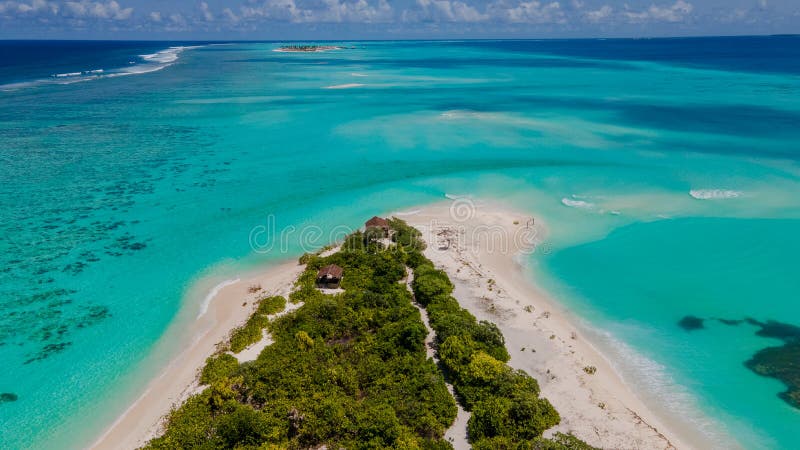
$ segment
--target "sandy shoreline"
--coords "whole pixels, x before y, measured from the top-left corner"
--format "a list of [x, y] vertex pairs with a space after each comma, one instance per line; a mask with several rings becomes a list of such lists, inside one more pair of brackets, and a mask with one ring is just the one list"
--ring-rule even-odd
[[[303, 268], [295, 262], [285, 262], [232, 282], [223, 282], [210, 290], [216, 294], [207, 298], [207, 303], [198, 306], [200, 315], [192, 323], [178, 323], [174, 326], [188, 328], [176, 333], [169, 329], [162, 339], [171, 339], [176, 335], [181, 336], [183, 350], [149, 382], [143, 394], [91, 445], [90, 449], [137, 449], [161, 431], [161, 420], [173, 407], [199, 391], [198, 375], [207, 357], [216, 351], [217, 344], [225, 340], [231, 331], [244, 323], [254, 310], [255, 300], [266, 295], [287, 295]], [[248, 293], [250, 285], [261, 285], [264, 291], [256, 293]]]
[[[550, 400], [562, 417], [561, 424], [549, 432], [571, 432], [597, 447], [621, 449], [635, 448], [686, 449], [698, 446], [687, 431], [667, 427], [662, 419], [644, 404], [615, 371], [609, 362], [589, 341], [584, 339], [573, 318], [535, 286], [516, 259], [520, 252], [534, 251], [547, 229], [538, 217], [532, 225], [531, 216], [492, 205], [475, 206], [472, 201], [455, 201], [414, 208], [414, 213], [401, 217], [422, 231], [427, 244], [426, 256], [447, 272], [456, 286], [454, 296], [479, 319], [495, 322], [504, 334], [512, 367], [525, 370], [539, 381], [543, 396]], [[163, 418], [172, 408], [199, 390], [198, 374], [205, 361], [227, 337], [231, 330], [245, 322], [253, 310], [254, 300], [265, 295], [287, 295], [303, 267], [292, 261], [272, 266], [236, 281], [221, 283], [209, 291], [207, 304], [197, 307], [202, 314], [192, 323], [175, 324], [187, 328], [179, 333], [166, 332], [163, 339], [181, 336], [183, 350], [149, 382], [142, 395], [89, 447], [95, 449], [134, 449], [160, 433]], [[258, 284], [264, 289], [258, 293], [248, 293], [248, 287]], [[251, 353], [259, 352], [269, 342], [261, 342]], [[464, 429], [464, 422], [450, 430], [449, 437], [457, 429]], [[583, 369], [595, 367], [597, 371], [590, 375]], [[463, 439], [457, 439], [457, 448], [464, 448]], [[469, 416], [462, 414], [460, 423]]]
[[561, 424], [545, 433], [570, 432], [591, 444], [603, 448], [626, 449], [638, 448], [659, 449], [674, 448], [683, 449], [694, 448], [686, 430], [670, 429], [659, 416], [646, 406], [616, 372], [608, 361], [581, 333], [574, 320], [556, 303], [534, 285], [516, 259], [520, 253], [534, 251], [546, 235], [546, 226], [540, 219], [493, 205], [476, 206], [471, 202], [454, 201], [422, 208], [416, 213], [402, 218], [421, 231], [428, 245], [425, 254], [438, 267], [446, 271], [456, 286], [454, 293], [459, 302], [479, 319], [495, 322], [503, 333], [511, 359], [508, 365], [526, 371], [538, 380], [544, 397], [548, 398], [562, 416]]

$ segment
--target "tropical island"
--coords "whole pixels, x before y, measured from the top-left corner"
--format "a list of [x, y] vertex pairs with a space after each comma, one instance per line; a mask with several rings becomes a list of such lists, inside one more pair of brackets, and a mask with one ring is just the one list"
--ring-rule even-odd
[[[638, 399], [604, 358], [558, 308], [521, 276], [515, 254], [529, 250], [526, 235], [546, 235], [546, 223], [491, 204], [474, 211], [472, 216], [453, 223], [451, 204], [434, 204], [415, 211], [403, 219], [374, 217], [343, 241], [288, 262], [217, 285], [188, 330], [165, 336], [165, 343], [180, 339], [182, 350], [161, 373], [157, 373], [141, 395], [90, 448], [345, 448], [498, 449], [687, 448], [695, 446], [695, 436], [683, 429], [677, 431]], [[498, 239], [510, 238], [508, 251], [497, 252]], [[481, 235], [489, 224], [496, 228], [490, 236]]]
[[[199, 380], [207, 387], [170, 414], [164, 435], [150, 442], [145, 448], [316, 448], [322, 444], [330, 448], [453, 448], [443, 435], [457, 417], [456, 402], [448, 390], [448, 380], [462, 407], [472, 413], [467, 429], [472, 448], [489, 449], [503, 448], [592, 449], [572, 435], [558, 433], [550, 440], [541, 435], [561, 420], [548, 400], [540, 397], [538, 382], [526, 373], [506, 366], [509, 356], [501, 331], [492, 322], [479, 322], [452, 297], [453, 286], [445, 272], [438, 270], [421, 252], [425, 246], [418, 231], [399, 219], [389, 220], [392, 238], [388, 244], [380, 227], [349, 235], [338, 251], [327, 256], [306, 254], [299, 261], [306, 266], [288, 300], [302, 307], [273, 320], [264, 320], [283, 309], [287, 301], [282, 297], [261, 298], [258, 308], [245, 325], [233, 332], [230, 344], [208, 359]], [[273, 341], [254, 361], [242, 365], [232, 353], [260, 341], [263, 327], [268, 329]], [[434, 331], [441, 369], [425, 351], [429, 325]], [[341, 289], [318, 288], [321, 279], [341, 280]]]
[[338, 50], [343, 47], [336, 46], [311, 45], [284, 45], [275, 50], [279, 52], [323, 52], [327, 51]]

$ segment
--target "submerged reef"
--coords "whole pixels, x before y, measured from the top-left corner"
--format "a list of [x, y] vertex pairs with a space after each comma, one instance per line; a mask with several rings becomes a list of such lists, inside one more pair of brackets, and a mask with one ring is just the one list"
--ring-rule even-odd
[[681, 319], [677, 324], [687, 331], [691, 331], [705, 328], [704, 323], [704, 319], [695, 316], [687, 315]]
[[16, 394], [12, 393], [0, 393], [0, 404], [8, 402], [13, 402], [18, 400], [18, 396]]
[[[730, 326], [738, 326], [744, 324], [752, 325], [758, 328], [755, 334], [762, 337], [778, 339], [783, 341], [783, 345], [766, 347], [758, 351], [748, 360], [744, 362], [745, 367], [760, 375], [777, 379], [786, 385], [787, 390], [778, 394], [779, 398], [796, 408], [800, 409], [800, 327], [790, 324], [773, 320], [762, 322], [752, 318], [738, 319], [731, 319], [715, 318], [718, 322]], [[677, 323], [685, 330], [690, 331], [704, 328], [704, 319], [687, 315]]]
[[779, 397], [791, 405], [796, 408], [800, 408], [800, 342], [793, 342], [776, 347], [771, 347], [760, 350], [749, 360], [745, 362], [745, 366], [760, 375], [775, 378], [783, 382], [787, 386], [787, 390], [779, 394]]

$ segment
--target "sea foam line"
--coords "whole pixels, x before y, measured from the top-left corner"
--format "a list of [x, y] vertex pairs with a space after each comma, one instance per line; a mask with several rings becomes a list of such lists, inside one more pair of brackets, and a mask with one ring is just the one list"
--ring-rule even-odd
[[201, 305], [200, 311], [197, 317], [199, 319], [204, 316], [207, 312], [211, 302], [219, 293], [222, 289], [226, 287], [237, 283], [241, 281], [240, 277], [235, 279], [223, 281], [214, 287], [207, 295], [204, 299]]
[[149, 73], [161, 70], [175, 63], [183, 51], [203, 47], [201, 46], [173, 46], [155, 53], [139, 55], [143, 62], [138, 63], [133, 61], [129, 67], [106, 69], [101, 68], [82, 71], [60, 73], [56, 73], [47, 78], [21, 82], [17, 82], [0, 85], [0, 91], [12, 91], [32, 87], [55, 84], [60, 85], [71, 84], [91, 80]]
[[647, 395], [652, 396], [674, 420], [676, 419], [691, 427], [712, 442], [729, 444], [723, 448], [735, 448], [734, 442], [723, 424], [703, 411], [697, 397], [688, 389], [677, 382], [669, 372], [666, 366], [645, 355], [606, 329], [598, 328], [584, 319], [579, 319], [581, 327], [590, 334], [597, 337], [597, 345], [590, 340], [586, 343], [601, 355], [625, 384], [638, 387]]

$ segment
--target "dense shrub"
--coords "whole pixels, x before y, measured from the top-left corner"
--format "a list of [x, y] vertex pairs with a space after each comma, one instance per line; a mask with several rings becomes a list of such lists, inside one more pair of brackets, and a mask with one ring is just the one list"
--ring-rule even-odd
[[453, 290], [453, 286], [445, 272], [435, 269], [432, 264], [424, 264], [417, 267], [414, 272], [415, 276], [412, 286], [416, 299], [421, 305], [426, 306], [435, 298], [439, 296], [447, 296], [451, 294]]
[[560, 420], [558, 414], [549, 402], [545, 399], [538, 398], [534, 393], [519, 392], [510, 397], [490, 397], [476, 404], [472, 411], [468, 426], [468, 432], [471, 439], [479, 440], [483, 438], [500, 436], [510, 438], [517, 441], [530, 440], [540, 436], [547, 429], [557, 424]]
[[[310, 256], [305, 259], [308, 268], [298, 279], [289, 301], [304, 303], [299, 309], [266, 323], [263, 318], [283, 303], [271, 300], [262, 303], [250, 321], [231, 337], [247, 343], [267, 325], [275, 341], [263, 351], [255, 361], [239, 365], [229, 354], [211, 357], [203, 371], [203, 380], [211, 385], [170, 415], [165, 435], [151, 442], [148, 448], [316, 448], [323, 444], [330, 448], [388, 448], [451, 449], [451, 445], [442, 438], [456, 416], [456, 403], [445, 386], [444, 377], [432, 360], [427, 358], [424, 343], [427, 331], [405, 285], [407, 251], [393, 246], [384, 250], [372, 245], [363, 245], [363, 236], [348, 239], [353, 245], [329, 257]], [[316, 270], [327, 264], [337, 264], [344, 268], [343, 293], [329, 296], [313, 287]]]
[[[420, 239], [421, 234], [417, 229], [410, 226], [400, 219], [394, 218], [389, 220], [390, 226], [393, 230], [392, 240], [407, 250], [414, 251], [419, 254], [419, 252], [425, 249], [425, 245], [424, 241]], [[409, 264], [412, 268], [417, 266]]]
[[[389, 448], [441, 450], [453, 448], [442, 436], [456, 416], [456, 404], [445, 386], [443, 375], [427, 355], [423, 344], [427, 331], [403, 282], [407, 265], [415, 269], [414, 298], [427, 309], [439, 343], [438, 353], [463, 405], [473, 413], [468, 425], [469, 437], [475, 449], [587, 450], [592, 448], [570, 435], [557, 434], [552, 440], [541, 438], [542, 432], [559, 422], [559, 416], [546, 399], [540, 399], [538, 384], [529, 375], [506, 366], [508, 356], [500, 329], [488, 322], [479, 322], [452, 297], [453, 286], [444, 272], [435, 269], [420, 251], [424, 247], [416, 230], [393, 218], [394, 245], [385, 250], [365, 240], [361, 232], [348, 237], [342, 251], [324, 258], [314, 254], [303, 258], [308, 268], [298, 279], [289, 301], [304, 303], [299, 309], [267, 323], [266, 316], [285, 308], [284, 298], [264, 299], [246, 325], [232, 335], [231, 347], [242, 348], [261, 335], [262, 328], [268, 325], [274, 340], [254, 361], [239, 365], [231, 355], [221, 354], [208, 359], [200, 380], [210, 386], [169, 414], [165, 434], [147, 444], [148, 449], [267, 449], [290, 448]], [[329, 296], [313, 287], [317, 269], [330, 263], [344, 267], [343, 293]]]
[[206, 360], [206, 364], [202, 370], [200, 380], [201, 384], [211, 384], [223, 379], [228, 378], [234, 374], [238, 368], [239, 364], [236, 358], [226, 353], [221, 353], [210, 357]]
[[263, 330], [269, 322], [268, 316], [281, 311], [285, 308], [286, 302], [285, 298], [278, 296], [261, 299], [255, 312], [242, 327], [236, 329], [232, 332], [230, 340], [230, 349], [235, 353], [239, 353], [247, 347], [259, 341], [263, 336]]
[[[548, 449], [559, 450], [573, 448], [583, 450], [590, 447], [573, 436], [561, 435], [560, 441], [541, 438], [543, 431], [559, 423], [560, 416], [548, 401], [538, 397], [539, 387], [535, 379], [521, 371], [513, 370], [504, 363], [510, 359], [503, 336], [496, 324], [486, 321], [478, 322], [470, 312], [462, 308], [452, 296], [453, 286], [446, 274], [435, 268], [414, 243], [420, 235], [409, 232], [395, 241], [408, 248], [407, 264], [415, 270], [412, 286], [416, 300], [426, 308], [439, 345], [438, 353], [443, 366], [452, 380], [455, 392], [464, 408], [473, 411], [467, 428], [470, 441], [475, 449]], [[396, 230], [405, 230], [403, 223], [392, 222]]]

